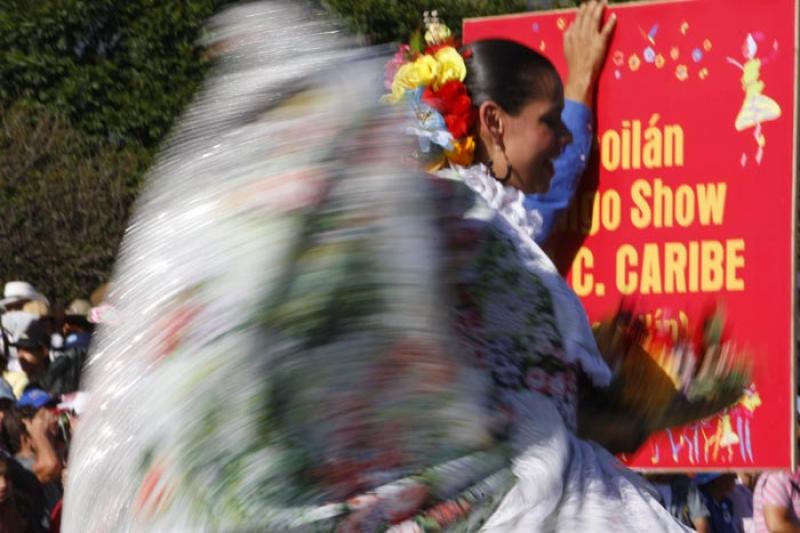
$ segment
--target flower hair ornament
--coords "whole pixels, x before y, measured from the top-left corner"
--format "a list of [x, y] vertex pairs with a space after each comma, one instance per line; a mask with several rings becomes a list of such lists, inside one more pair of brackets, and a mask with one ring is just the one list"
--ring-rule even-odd
[[475, 149], [475, 139], [470, 133], [476, 118], [471, 99], [463, 82], [466, 76], [465, 56], [458, 51], [458, 45], [449, 28], [439, 21], [437, 11], [424, 12], [425, 31], [423, 36], [418, 32], [414, 34], [408, 44], [403, 44], [386, 66], [386, 88], [392, 91], [384, 99], [391, 103], [403, 103], [407, 105], [413, 122], [406, 131], [419, 139], [419, 149], [416, 155], [429, 171], [435, 171], [449, 164], [464, 166], [472, 165]]

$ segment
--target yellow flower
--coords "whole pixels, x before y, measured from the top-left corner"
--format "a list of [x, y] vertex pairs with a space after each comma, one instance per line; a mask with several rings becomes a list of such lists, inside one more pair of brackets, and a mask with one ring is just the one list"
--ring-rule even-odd
[[461, 166], [468, 166], [472, 164], [474, 156], [475, 146], [475, 141], [473, 136], [468, 136], [459, 140], [454, 143], [454, 149], [451, 151], [445, 151], [448, 160], [452, 163]]
[[436, 159], [425, 165], [425, 170], [429, 173], [433, 173], [437, 172], [443, 168], [448, 160], [443, 156], [441, 156], [436, 158]]
[[635, 53], [630, 56], [628, 61], [628, 65], [631, 71], [637, 71], [641, 65], [641, 61], [637, 54], [636, 55]]
[[402, 99], [406, 90], [413, 90], [421, 86], [425, 86], [429, 85], [437, 78], [440, 69], [440, 65], [435, 58], [429, 55], [422, 55], [413, 62], [404, 64], [397, 72], [392, 83], [392, 93], [388, 101], [395, 103]]
[[439, 49], [434, 56], [439, 65], [438, 77], [435, 88], [437, 89], [447, 82], [453, 80], [463, 81], [466, 76], [466, 67], [463, 58], [455, 48], [449, 46]]

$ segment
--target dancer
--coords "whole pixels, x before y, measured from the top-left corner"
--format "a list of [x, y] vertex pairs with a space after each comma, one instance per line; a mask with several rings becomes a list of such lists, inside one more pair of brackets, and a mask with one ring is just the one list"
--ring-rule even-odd
[[[762, 163], [766, 142], [766, 138], [762, 130], [762, 124], [769, 121], [775, 120], [781, 116], [781, 108], [777, 102], [763, 93], [765, 86], [764, 82], [760, 79], [760, 68], [767, 62], [757, 57], [758, 45], [753, 35], [748, 33], [741, 50], [745, 59], [744, 65], [734, 59], [728, 56], [727, 61], [742, 71], [741, 83], [745, 96], [744, 101], [735, 121], [735, 129], [740, 132], [750, 128], [754, 128], [753, 134], [757, 147], [755, 158], [757, 164]], [[773, 53], [777, 53], [777, 41], [773, 46]]]
[[[475, 43], [468, 60], [446, 43], [396, 72], [397, 100], [410, 103], [415, 122], [402, 120], [401, 108], [379, 105], [384, 51], [360, 48], [300, 2], [273, 0], [237, 7], [223, 16], [215, 43], [222, 65], [155, 168], [125, 242], [109, 299], [118, 319], [101, 327], [88, 372], [90, 400], [73, 442], [61, 530], [71, 531], [555, 531], [682, 530], [648, 492], [648, 487], [601, 446], [577, 439], [575, 412], [582, 375], [601, 387], [612, 379], [579, 302], [532, 238], [540, 217], [524, 208], [524, 192], [546, 191], [555, 159], [569, 137], [560, 119], [563, 97], [561, 82], [549, 61], [523, 46], [501, 40]], [[424, 138], [417, 151], [431, 156], [447, 152], [437, 176], [424, 175], [406, 158], [414, 149], [407, 131]]]

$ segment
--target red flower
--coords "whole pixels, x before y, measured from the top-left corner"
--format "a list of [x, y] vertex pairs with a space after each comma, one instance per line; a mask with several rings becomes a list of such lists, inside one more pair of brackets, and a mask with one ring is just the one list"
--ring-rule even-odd
[[446, 47], [452, 47], [457, 49], [459, 47], [458, 43], [455, 39], [451, 37], [443, 42], [435, 45], [430, 46], [425, 49], [424, 53], [430, 55], [434, 55], [439, 50]]
[[442, 85], [438, 90], [434, 90], [432, 86], [426, 87], [421, 100], [442, 114], [448, 129], [455, 139], [464, 138], [469, 132], [475, 120], [475, 112], [473, 108], [471, 99], [464, 84], [457, 80], [452, 80]]

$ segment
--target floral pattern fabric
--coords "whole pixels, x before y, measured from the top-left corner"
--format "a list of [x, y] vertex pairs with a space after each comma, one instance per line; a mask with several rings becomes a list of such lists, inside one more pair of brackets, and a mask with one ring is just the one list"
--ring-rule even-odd
[[[459, 332], [467, 350], [489, 372], [496, 387], [496, 399], [502, 406], [506, 393], [527, 390], [537, 391], [549, 397], [570, 429], [576, 431], [578, 374], [583, 371], [602, 384], [609, 378], [609, 370], [600, 356], [579, 303], [533, 239], [543, 221], [539, 213], [524, 208], [524, 195], [518, 190], [503, 186], [492, 177], [483, 165], [440, 172], [441, 177], [465, 183], [477, 194], [476, 204], [470, 212], [469, 219], [483, 221], [487, 237], [474, 262], [463, 269], [458, 297]], [[568, 344], [565, 339], [579, 339], [587, 349], [574, 354], [576, 343]]]

